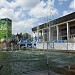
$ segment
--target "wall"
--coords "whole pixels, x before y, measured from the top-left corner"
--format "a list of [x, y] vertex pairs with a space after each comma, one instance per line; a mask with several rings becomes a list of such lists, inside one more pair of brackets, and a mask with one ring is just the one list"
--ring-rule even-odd
[[[75, 50], [75, 43], [48, 43], [48, 49], [52, 49], [61, 50]], [[38, 43], [36, 46], [37, 49], [44, 49], [42, 48], [47, 49], [47, 43], [44, 43], [44, 46], [43, 43]]]

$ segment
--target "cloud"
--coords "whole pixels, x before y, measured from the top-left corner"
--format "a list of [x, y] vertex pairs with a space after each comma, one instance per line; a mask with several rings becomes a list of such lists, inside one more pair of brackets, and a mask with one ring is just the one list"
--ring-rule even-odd
[[[43, 18], [46, 14], [46, 9], [42, 7], [45, 7], [46, 6], [46, 2], [45, 4], [42, 0], [38, 5], [30, 10], [30, 16], [37, 17], [38, 18], [43, 16]], [[37, 12], [38, 12], [38, 13], [37, 14]]]
[[37, 19], [33, 18], [31, 18], [31, 19], [19, 21], [20, 22], [13, 22], [13, 33], [16, 33], [14, 34], [22, 32], [23, 33], [27, 32], [32, 33], [30, 32], [31, 30], [31, 29], [36, 22], [37, 21], [39, 21]]
[[[5, 8], [1, 8], [0, 11], [0, 18], [4, 18], [8, 17], [9, 18], [13, 18], [14, 12], [14, 10], [12, 9], [8, 10], [10, 9]], [[9, 14], [8, 15], [8, 13], [9, 13]]]
[[63, 12], [63, 16], [71, 13], [75, 11], [75, 0], [72, 0], [69, 6], [70, 9], [68, 10], [64, 10]]
[[52, 1], [50, 0], [44, 2], [43, 0], [42, 1], [38, 0], [11, 0], [10, 2], [6, 0], [0, 0], [0, 18], [8, 18], [12, 20], [13, 33], [18, 33], [22, 32], [23, 33], [27, 32], [31, 33], [31, 28], [37, 25], [39, 25], [38, 20], [39, 22], [39, 18], [43, 18], [43, 17], [51, 15], [50, 14], [50, 9], [53, 9], [51, 11], [52, 15], [54, 15], [58, 13], [57, 9], [54, 7], [54, 2], [55, 0]]
[[0, 18], [8, 18], [12, 20], [13, 21], [17, 21], [21, 20], [20, 16], [22, 16], [22, 10], [16, 11], [14, 11], [14, 9], [2, 8], [0, 10]]
[[64, 16], [73, 12], [72, 10], [67, 10], [63, 11], [63, 16]]
[[6, 0], [0, 0], [0, 3], [1, 7], [7, 8], [10, 9], [15, 9], [17, 5], [17, 3], [15, 2], [11, 2], [11, 3]]
[[59, 0], [57, 1], [64, 2], [69, 0]]
[[58, 0], [59, 2], [59, 4], [64, 4], [62, 3], [69, 1], [67, 0]]
[[16, 0], [16, 3], [24, 9], [30, 9], [36, 6], [40, 1], [41, 0], [21, 0], [23, 1], [19, 0]]
[[[25, 18], [23, 19], [20, 18], [26, 15], [25, 14], [22, 10], [15, 11], [15, 13], [13, 9], [3, 8], [1, 8], [0, 11], [0, 18], [8, 18], [12, 20], [12, 31], [15, 35], [15, 33], [21, 33], [19, 32], [25, 33], [26, 31], [30, 33], [31, 32], [31, 28], [32, 28], [36, 21], [38, 21], [38, 20], [34, 18], [26, 19]], [[27, 29], [28, 29], [28, 30], [27, 31]]]
[[31, 9], [29, 15], [30, 13], [30, 17], [31, 16], [38, 18], [44, 17], [57, 14], [58, 12], [56, 8], [54, 6], [54, 0], [50, 1], [52, 0], [48, 0], [47, 2], [42, 1], [37, 5], [35, 5], [37, 6]]
[[75, 10], [75, 0], [74, 0], [70, 3], [69, 8], [70, 8]]
[[20, 1], [22, 0], [17, 0], [13, 1], [13, 0], [10, 2], [6, 0], [0, 0], [0, 4], [2, 7], [12, 9], [10, 8], [15, 9], [18, 7], [21, 7], [22, 9], [27, 10], [36, 6], [40, 1], [41, 0], [24, 0]]

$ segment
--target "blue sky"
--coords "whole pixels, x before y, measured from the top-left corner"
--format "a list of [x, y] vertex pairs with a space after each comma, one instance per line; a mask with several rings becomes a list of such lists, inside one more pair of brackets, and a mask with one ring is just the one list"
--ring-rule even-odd
[[21, 33], [27, 33], [25, 32], [32, 34], [31, 28], [32, 28], [41, 24], [45, 22], [47, 20], [45, 20], [47, 16], [48, 16], [50, 20], [55, 19], [59, 17], [63, 16], [72, 12], [75, 12], [75, 0], [0, 0], [0, 18], [8, 18], [12, 20], [12, 26], [13, 34], [19, 33], [23, 32]]

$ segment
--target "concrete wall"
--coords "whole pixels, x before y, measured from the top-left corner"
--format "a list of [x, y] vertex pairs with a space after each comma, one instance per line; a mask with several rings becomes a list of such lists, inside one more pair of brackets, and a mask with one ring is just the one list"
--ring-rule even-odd
[[39, 49], [43, 49], [43, 43], [37, 43], [36, 48]]
[[37, 49], [44, 49], [42, 48], [47, 49], [47, 48], [50, 49], [63, 50], [75, 50], [75, 43], [48, 43], [48, 47], [47, 44], [47, 43], [42, 44], [44, 43], [38, 43], [36, 46]]

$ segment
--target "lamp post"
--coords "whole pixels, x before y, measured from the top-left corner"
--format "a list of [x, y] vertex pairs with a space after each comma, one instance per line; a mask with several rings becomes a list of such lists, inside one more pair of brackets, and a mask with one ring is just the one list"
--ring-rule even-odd
[[53, 0], [48, 0], [48, 6], [47, 7], [51, 9], [48, 9], [48, 11], [46, 15], [47, 28], [47, 34], [46, 32], [47, 36], [46, 35], [47, 39], [47, 48], [46, 52], [47, 58], [47, 64], [46, 62], [48, 69], [48, 75], [50, 75], [49, 68], [49, 63], [48, 52], [49, 46], [48, 48], [49, 44], [49, 39], [48, 41], [49, 37], [49, 32], [48, 27], [50, 27], [49, 24], [50, 19], [48, 18], [52, 15], [51, 11], [54, 10], [52, 8], [51, 1]]
[[49, 18], [47, 17], [47, 66], [48, 64], [48, 51], [49, 47], [48, 49], [49, 41], [49, 33], [48, 32], [49, 32], [48, 28], [48, 24]]
[[[45, 22], [44, 27], [47, 25], [46, 33], [45, 38], [46, 40], [47, 38], [46, 42], [47, 40], [46, 45], [47, 45], [46, 50], [46, 63], [48, 66], [48, 38], [49, 40], [48, 35], [48, 16], [45, 17]], [[44, 36], [44, 35], [43, 34], [43, 36]]]

